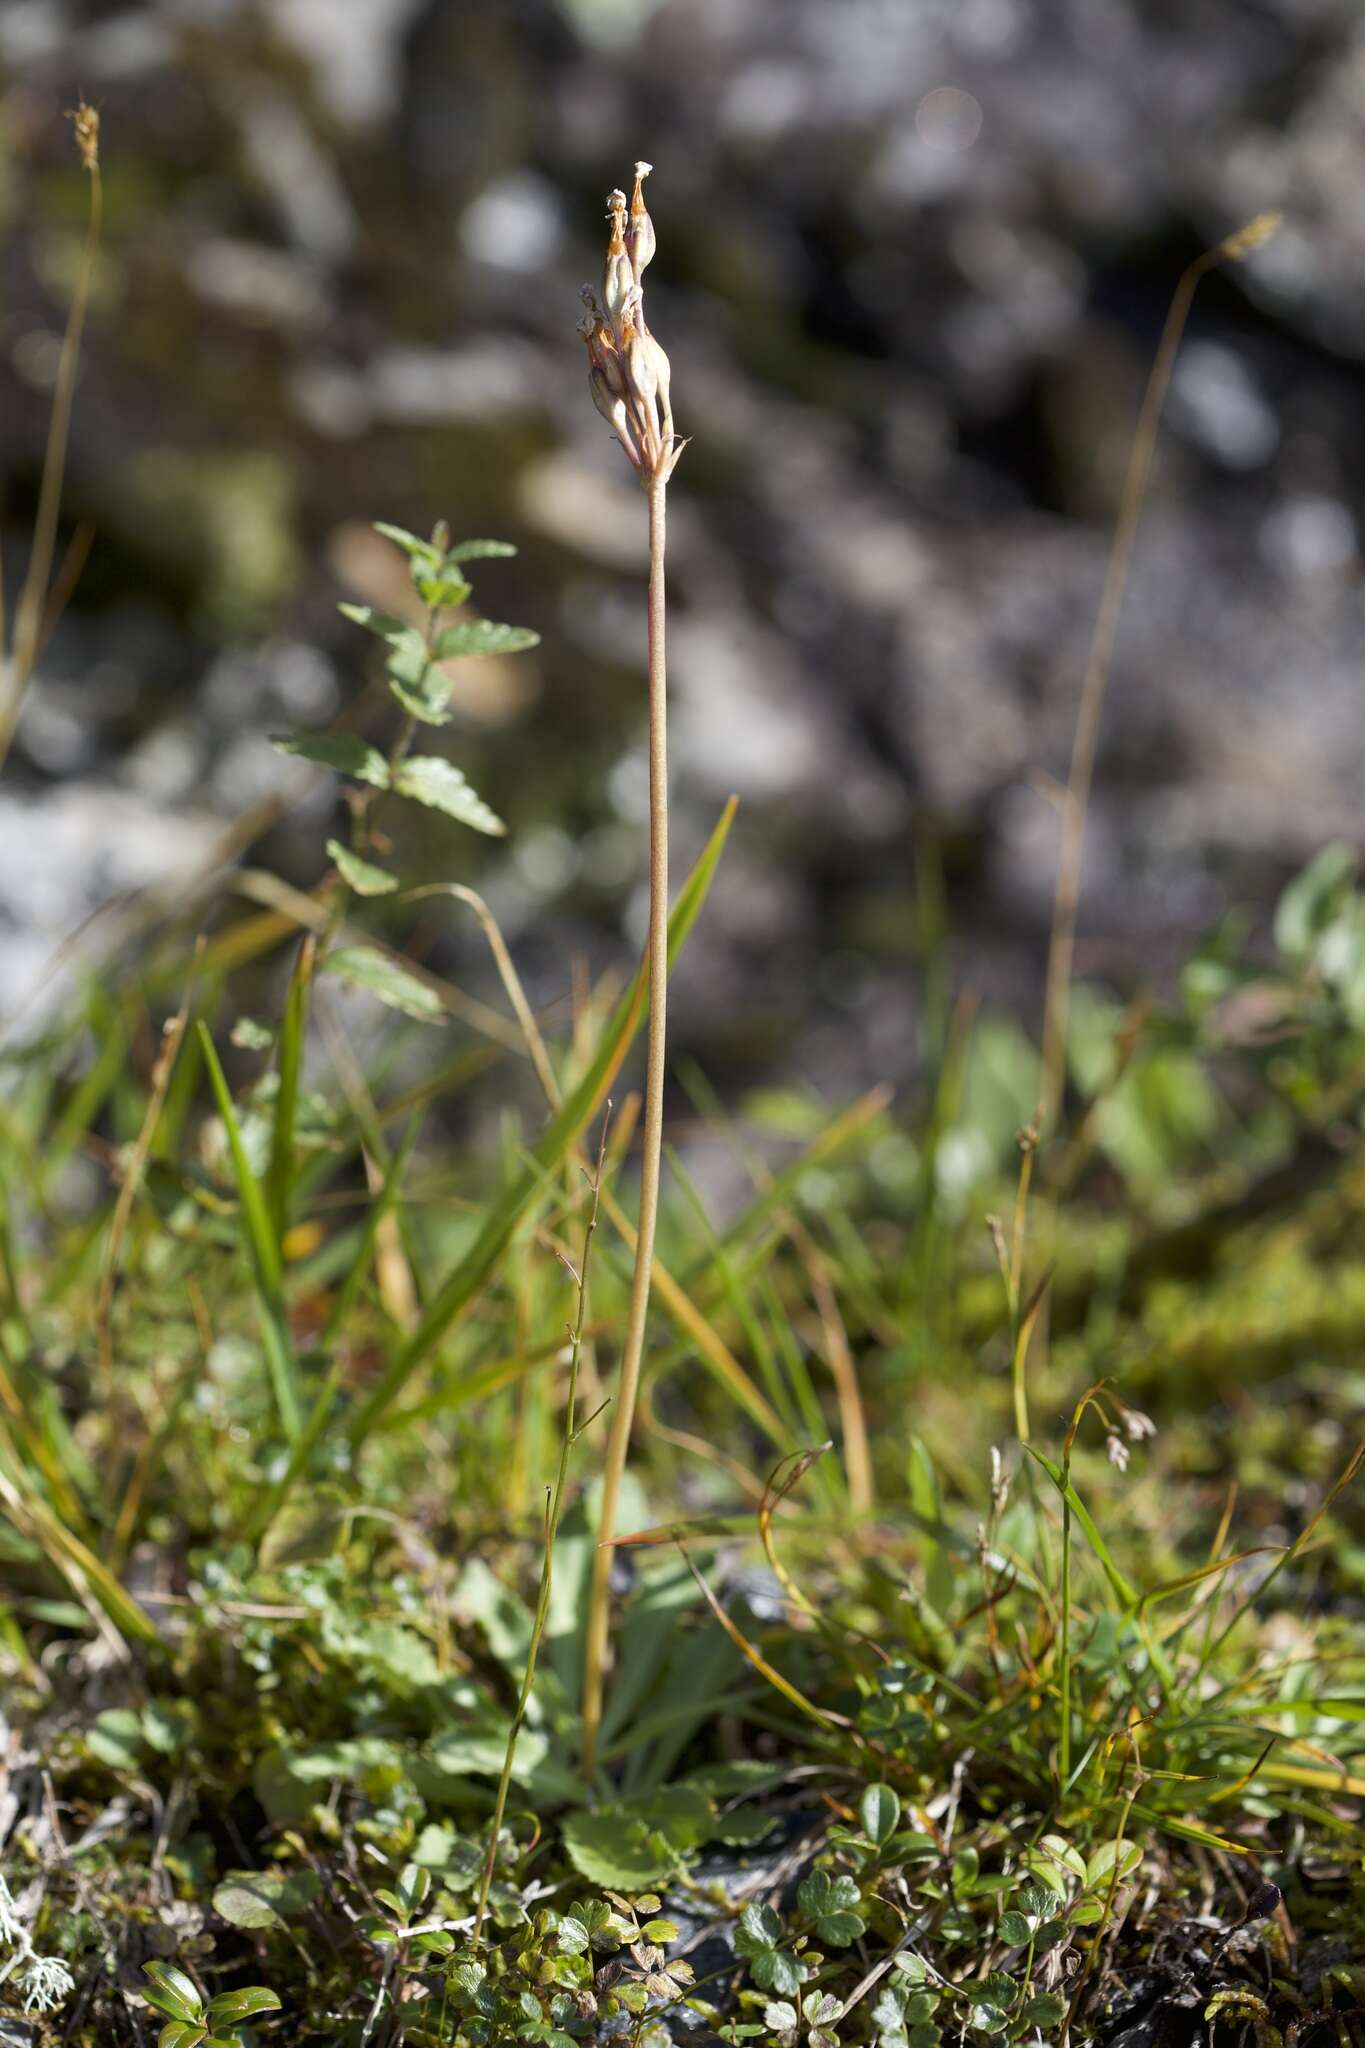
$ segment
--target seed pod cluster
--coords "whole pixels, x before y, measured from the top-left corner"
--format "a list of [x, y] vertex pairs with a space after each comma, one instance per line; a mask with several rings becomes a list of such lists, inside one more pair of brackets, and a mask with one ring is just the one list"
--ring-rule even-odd
[[643, 197], [643, 181], [653, 167], [639, 161], [629, 207], [624, 192], [615, 189], [608, 197], [609, 238], [600, 298], [590, 285], [581, 289], [586, 314], [579, 326], [588, 350], [590, 390], [597, 410], [611, 424], [642, 482], [667, 481], [683, 447], [674, 434], [670, 396], [670, 366], [666, 354], [645, 324], [642, 276], [655, 251], [655, 231]]

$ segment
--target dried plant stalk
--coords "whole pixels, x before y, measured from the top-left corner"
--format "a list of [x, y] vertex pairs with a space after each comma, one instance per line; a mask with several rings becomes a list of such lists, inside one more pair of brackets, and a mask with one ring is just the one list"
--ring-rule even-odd
[[636, 1405], [646, 1331], [661, 1171], [668, 958], [668, 830], [665, 549], [667, 484], [683, 447], [673, 432], [668, 358], [645, 324], [641, 280], [655, 249], [655, 232], [643, 199], [643, 181], [651, 166], [638, 162], [629, 212], [623, 192], [608, 196], [609, 240], [601, 299], [584, 287], [586, 314], [580, 330], [588, 348], [593, 403], [613, 427], [647, 494], [649, 515], [648, 668], [650, 794], [649, 852], [648, 1025], [638, 1233], [625, 1340], [609, 1438], [587, 1620], [583, 1685], [583, 1760], [586, 1774], [595, 1768], [607, 1653], [612, 1538]]

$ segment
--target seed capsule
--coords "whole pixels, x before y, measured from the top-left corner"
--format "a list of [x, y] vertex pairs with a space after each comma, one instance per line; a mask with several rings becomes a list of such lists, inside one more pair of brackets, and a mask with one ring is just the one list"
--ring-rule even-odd
[[607, 318], [616, 329], [630, 293], [635, 287], [635, 275], [625, 241], [626, 203], [624, 193], [616, 189], [609, 196], [608, 201], [611, 230], [603, 277], [603, 301]]
[[626, 240], [636, 282], [641, 284], [644, 271], [655, 253], [656, 241], [654, 226], [645, 204], [642, 187], [644, 178], [651, 172], [653, 166], [643, 161], [638, 161], [635, 166], [635, 177]]

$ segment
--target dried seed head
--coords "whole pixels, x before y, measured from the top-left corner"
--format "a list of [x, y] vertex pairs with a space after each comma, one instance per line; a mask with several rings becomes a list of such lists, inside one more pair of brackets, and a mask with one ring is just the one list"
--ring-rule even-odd
[[581, 288], [585, 314], [578, 326], [589, 356], [590, 389], [596, 409], [611, 423], [637, 472], [645, 483], [666, 482], [682, 450], [674, 432], [671, 405], [671, 372], [667, 356], [646, 326], [641, 277], [655, 251], [655, 231], [643, 199], [643, 181], [652, 167], [644, 161], [636, 163], [634, 190], [628, 210], [624, 192], [618, 189], [608, 195], [609, 238], [604, 267], [601, 303], [588, 285]]
[[636, 281], [633, 267], [625, 239], [626, 217], [626, 200], [623, 192], [616, 190], [607, 197], [611, 227], [603, 277], [603, 300], [608, 320], [612, 323], [619, 344], [619, 324]]
[[100, 116], [98, 110], [81, 100], [77, 108], [69, 113], [68, 117], [72, 122], [76, 143], [83, 167], [93, 175], [99, 170], [99, 159]]
[[646, 207], [642, 188], [644, 179], [652, 169], [652, 164], [637, 160], [626, 238], [636, 282], [641, 284], [644, 271], [654, 254], [656, 245], [655, 229]]

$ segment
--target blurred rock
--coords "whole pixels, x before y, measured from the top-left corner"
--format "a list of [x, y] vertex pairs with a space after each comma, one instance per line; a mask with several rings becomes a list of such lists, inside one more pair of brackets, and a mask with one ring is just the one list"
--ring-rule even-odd
[[[334, 615], [337, 596], [406, 603], [402, 566], [368, 529], [375, 517], [517, 540], [518, 561], [478, 566], [478, 607], [543, 632], [535, 658], [462, 667], [448, 744], [513, 826], [505, 848], [427, 829], [400, 836], [402, 862], [479, 878], [514, 926], [540, 1001], [562, 996], [574, 956], [617, 967], [638, 936], [642, 855], [645, 503], [587, 398], [576, 288], [600, 269], [602, 196], [642, 149], [655, 161], [651, 320], [670, 352], [684, 454], [669, 507], [673, 729], [679, 871], [732, 788], [744, 798], [726, 870], [686, 957], [678, 1040], [736, 1086], [784, 1066], [834, 1089], [914, 1070], [917, 847], [945, 867], [959, 976], [1035, 1018], [1056, 854], [1056, 805], [1135, 416], [1172, 290], [1193, 257], [1264, 208], [1287, 213], [1278, 236], [1203, 284], [1174, 377], [1103, 720], [1079, 958], [1120, 985], [1163, 976], [1199, 926], [1241, 895], [1260, 903], [1331, 832], [1359, 832], [1365, 316], [1361, 292], [1365, 35], [1354, 0], [1149, 8], [1129, 0], [555, 0], [349, 0], [343, 36], [332, 0], [167, 0], [132, 6], [16, 1], [0, 12], [10, 243], [0, 354], [5, 563], [23, 563], [85, 197], [60, 112], [94, 79], [104, 112], [110, 226], [77, 404], [67, 508], [96, 529], [88, 569], [44, 659], [10, 770], [10, 848], [52, 830], [62, 888], [4, 894], [13, 962], [93, 904], [104, 828], [175, 864], [175, 833], [131, 828], [138, 804], [221, 818], [293, 772], [266, 744], [280, 723], [325, 724], [374, 681], [373, 649]], [[316, 879], [328, 784], [316, 776], [261, 855], [301, 881]], [[476, 983], [489, 972], [477, 936], [441, 930], [451, 966]], [[75, 860], [66, 783], [83, 818]]]

